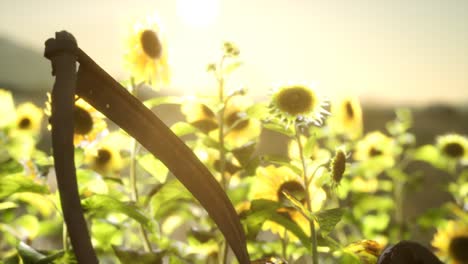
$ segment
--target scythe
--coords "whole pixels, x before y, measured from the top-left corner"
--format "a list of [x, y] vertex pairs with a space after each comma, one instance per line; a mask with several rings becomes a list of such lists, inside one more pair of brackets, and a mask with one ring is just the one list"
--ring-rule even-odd
[[[68, 32], [62, 31], [56, 33], [55, 37], [46, 41], [44, 56], [52, 61], [52, 74], [56, 76], [52, 94], [52, 145], [58, 186], [65, 223], [68, 229], [72, 246], [79, 263], [91, 264], [99, 262], [92, 246], [79, 198], [74, 159], [73, 132], [73, 111], [75, 94], [79, 96], [85, 100], [133, 137], [146, 149], [163, 162], [166, 166], [193, 195], [206, 210], [223, 234], [238, 260], [240, 264], [246, 264], [250, 263], [246, 246], [245, 235], [238, 216], [232, 204], [219, 184], [207, 169], [184, 143], [153, 113], [93, 61], [86, 53], [79, 49], [75, 38]], [[76, 62], [80, 64], [76, 72]]]

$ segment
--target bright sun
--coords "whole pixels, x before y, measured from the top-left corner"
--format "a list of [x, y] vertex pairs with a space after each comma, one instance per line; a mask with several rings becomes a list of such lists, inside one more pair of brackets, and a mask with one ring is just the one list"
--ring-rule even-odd
[[197, 27], [206, 27], [212, 24], [215, 20], [218, 14], [219, 4], [219, 0], [177, 0], [177, 12], [182, 21], [186, 24], [190, 26]]

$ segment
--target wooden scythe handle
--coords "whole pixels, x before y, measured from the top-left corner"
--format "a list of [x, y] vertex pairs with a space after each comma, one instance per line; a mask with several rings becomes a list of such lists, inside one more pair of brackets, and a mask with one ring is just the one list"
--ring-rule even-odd
[[52, 142], [54, 163], [64, 220], [67, 227], [74, 253], [75, 253], [78, 263], [89, 264], [97, 264], [98, 260], [92, 246], [89, 234], [80, 201], [76, 176], [74, 157], [73, 132], [74, 131], [73, 118], [73, 114], [76, 80], [76, 63], [78, 47], [76, 41], [72, 35], [64, 31], [56, 33], [55, 39], [46, 40], [44, 56], [50, 60], [52, 64], [52, 74], [55, 75], [55, 81], [52, 93], [52, 114], [51, 118], [52, 130]]
[[[66, 223], [70, 230], [70, 236], [75, 253], [79, 259], [80, 263], [97, 263], [89, 238], [81, 206], [79, 201], [74, 162], [72, 138], [73, 134], [72, 114], [75, 84], [77, 94], [89, 103], [132, 136], [149, 151], [164, 163], [168, 168], [194, 196], [207, 211], [222, 232], [237, 258], [240, 264], [250, 264], [246, 244], [245, 235], [238, 216], [232, 204], [224, 191], [208, 170], [185, 144], [153, 113], [101, 68], [85, 53], [78, 48], [71, 34], [64, 32], [59, 32], [55, 39], [46, 41], [46, 52], [45, 56], [51, 60], [56, 79], [52, 96], [52, 132], [55, 164], [57, 172], [57, 178]], [[66, 41], [62, 44], [62, 34], [73, 39], [74, 46]], [[77, 78], [75, 72], [75, 59], [81, 64]], [[74, 48], [67, 49], [68, 45]]]
[[236, 256], [240, 264], [246, 264], [250, 263], [246, 245], [245, 235], [239, 218], [231, 202], [219, 184], [209, 171], [199, 160], [195, 155], [156, 115], [101, 68], [83, 51], [79, 49], [78, 58], [80, 65], [78, 73], [77, 88], [77, 94], [133, 137], [144, 147], [156, 157], [162, 161], [166, 166], [203, 206], [220, 229]]

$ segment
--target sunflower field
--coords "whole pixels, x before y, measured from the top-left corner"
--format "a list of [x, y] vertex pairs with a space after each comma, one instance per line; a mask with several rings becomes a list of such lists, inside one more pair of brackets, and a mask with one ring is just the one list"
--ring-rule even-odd
[[[245, 241], [251, 264], [298, 263], [348, 263], [352, 264], [401, 263], [396, 260], [384, 262], [384, 250], [402, 241], [415, 241], [424, 249], [412, 256], [412, 263], [468, 263], [468, 135], [448, 133], [434, 138], [432, 144], [420, 145], [412, 130], [413, 118], [410, 109], [396, 109], [394, 117], [383, 130], [364, 132], [363, 111], [358, 97], [325, 98], [320, 95], [320, 87], [302, 83], [291, 83], [271, 89], [268, 101], [253, 100], [246, 88], [232, 88], [229, 77], [242, 66], [242, 53], [236, 43], [226, 42], [221, 45], [221, 56], [215, 61], [207, 63], [206, 70], [197, 74], [209, 74], [216, 84], [210, 95], [162, 96], [171, 76], [166, 40], [156, 23], [146, 20], [135, 25], [124, 55], [126, 68], [132, 77], [120, 84], [152, 110], [166, 105], [178, 110], [182, 118], [170, 125], [171, 131], [187, 145], [210, 172], [227, 195], [236, 211], [245, 235]], [[75, 165], [80, 198], [91, 241], [100, 263], [206, 263], [217, 264], [238, 263], [225, 238], [204, 208], [161, 161], [82, 98], [76, 96], [73, 112]], [[36, 105], [30, 102], [17, 103], [5, 86], [0, 93], [0, 263], [77, 263], [64, 220], [56, 180], [51, 146], [38, 145], [41, 139], [50, 138], [51, 121], [51, 95], [46, 105]], [[424, 192], [420, 187], [426, 176], [415, 164], [422, 164], [450, 177], [448, 183], [437, 187], [451, 197], [450, 202], [417, 215], [405, 215], [405, 204], [409, 193]], [[276, 138], [286, 142], [287, 150], [269, 153], [258, 148], [259, 144], [276, 145]], [[274, 134], [274, 138], [266, 139], [262, 136], [267, 131]], [[435, 262], [422, 262], [426, 255]], [[418, 240], [422, 232], [428, 240]]]

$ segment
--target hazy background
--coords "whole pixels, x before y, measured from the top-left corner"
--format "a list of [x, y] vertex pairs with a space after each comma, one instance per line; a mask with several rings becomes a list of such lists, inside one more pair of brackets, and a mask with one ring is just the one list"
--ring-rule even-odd
[[[206, 64], [215, 59], [224, 40], [231, 40], [239, 45], [245, 65], [231, 82], [232, 86], [246, 85], [257, 98], [265, 98], [273, 86], [290, 81], [315, 83], [320, 92], [331, 99], [340, 94], [357, 94], [364, 103], [364, 131], [383, 130], [386, 122], [394, 118], [394, 107], [402, 105], [411, 106], [414, 114], [413, 130], [420, 145], [434, 142], [436, 135], [452, 132], [468, 135], [468, 0], [203, 0], [78, 0], [0, 0], [0, 87], [14, 90], [16, 100], [32, 99], [42, 106], [52, 83], [50, 63], [42, 56], [45, 40], [54, 36], [55, 31], [66, 29], [75, 35], [81, 48], [119, 81], [128, 77], [122, 67], [125, 39], [134, 20], [157, 13], [166, 33], [173, 76], [172, 86], [162, 90], [166, 94], [215, 94], [215, 86], [205, 72]], [[420, 190], [408, 194], [404, 209], [408, 222], [428, 208], [439, 206], [451, 198], [440, 188], [448, 179], [447, 175], [422, 164], [416, 164], [426, 176]], [[264, 129], [259, 149], [267, 153], [280, 153], [286, 150], [286, 139]], [[182, 118], [177, 108], [164, 106], [154, 110], [167, 125]], [[413, 238], [428, 245], [433, 234], [424, 232]], [[44, 146], [49, 146], [50, 136], [43, 136]]]
[[163, 25], [169, 45], [170, 59], [173, 66], [173, 86], [165, 92], [185, 93], [215, 91], [205, 71], [205, 65], [215, 58], [223, 40], [232, 40], [240, 46], [245, 65], [233, 82], [233, 86], [246, 85], [255, 95], [264, 96], [272, 86], [290, 81], [316, 83], [320, 92], [332, 98], [338, 94], [358, 94], [363, 100], [383, 104], [405, 104], [454, 103], [459, 105], [468, 101], [468, 0], [394, 0], [390, 1], [362, 0], [329, 0], [325, 1], [305, 0], [148, 0], [125, 1], [121, 0], [86, 0], [74, 1], [52, 0], [0, 0], [0, 86], [16, 90], [48, 90], [51, 84], [50, 65], [42, 56], [44, 40], [54, 36], [55, 31], [66, 29], [74, 34], [82, 48], [118, 80], [128, 77], [122, 67], [122, 55], [124, 51], [124, 40], [129, 31], [132, 21], [156, 13]]

